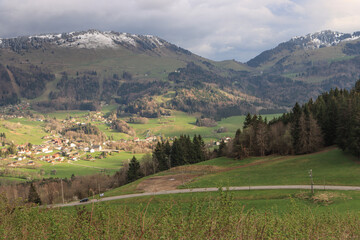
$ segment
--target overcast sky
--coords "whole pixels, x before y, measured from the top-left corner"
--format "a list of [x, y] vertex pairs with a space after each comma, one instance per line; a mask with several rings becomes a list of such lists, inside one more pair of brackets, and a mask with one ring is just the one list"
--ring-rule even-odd
[[58, 33], [91, 29], [108, 30], [140, 34], [148, 34], [155, 35], [200, 55], [215, 60], [235, 59], [243, 62], [248, 60], [265, 50], [275, 47], [278, 43], [286, 41], [293, 37], [328, 29], [343, 32], [349, 32], [360, 31], [360, 0], [354, 0], [100, 0], [0, 0], [0, 38], [12, 37], [45, 33]]

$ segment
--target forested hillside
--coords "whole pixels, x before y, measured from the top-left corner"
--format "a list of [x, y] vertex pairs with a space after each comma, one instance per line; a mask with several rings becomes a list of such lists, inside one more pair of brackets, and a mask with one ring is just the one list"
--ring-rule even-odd
[[306, 103], [301, 106], [297, 102], [291, 112], [285, 114], [281, 117], [268, 122], [260, 116], [248, 114], [244, 124], [243, 131], [238, 130], [233, 140], [228, 144], [222, 143], [218, 151], [218, 156], [225, 156], [234, 157], [240, 159], [250, 156], [262, 156], [270, 154], [302, 154], [314, 152], [324, 146], [338, 145], [341, 149], [360, 157], [360, 79], [351, 90], [341, 89], [333, 89], [320, 95], [315, 101], [311, 99]]

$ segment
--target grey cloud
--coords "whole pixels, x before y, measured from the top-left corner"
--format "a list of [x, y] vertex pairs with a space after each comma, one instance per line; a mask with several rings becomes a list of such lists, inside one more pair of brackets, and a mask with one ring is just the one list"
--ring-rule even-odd
[[91, 29], [110, 30], [140, 34], [152, 34], [163, 38], [182, 47], [189, 49], [195, 53], [215, 60], [234, 59], [242, 61], [246, 61], [255, 56], [264, 50], [275, 47], [279, 43], [287, 40], [296, 35], [302, 35], [312, 32], [327, 29], [350, 31], [360, 30], [360, 22], [357, 17], [360, 7], [356, 0], [340, 3], [335, 0], [227, 0], [220, 1], [216, 0], [136, 0], [132, 1], [116, 0], [66, 0], [60, 1], [38, 0], [0, 0], [0, 38], [44, 33], [66, 32]]

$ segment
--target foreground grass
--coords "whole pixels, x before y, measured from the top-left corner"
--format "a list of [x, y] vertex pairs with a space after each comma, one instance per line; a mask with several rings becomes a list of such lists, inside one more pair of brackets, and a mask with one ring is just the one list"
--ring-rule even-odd
[[[245, 211], [250, 211], [255, 210], [261, 212], [270, 212], [278, 214], [283, 214], [290, 211], [293, 206], [294, 200], [298, 206], [302, 208], [309, 208], [316, 213], [322, 213], [331, 211], [335, 211], [342, 214], [345, 214], [349, 212], [358, 213], [360, 212], [360, 192], [354, 191], [329, 191], [319, 190], [315, 191], [314, 198], [308, 198], [310, 195], [310, 191], [302, 190], [248, 190], [244, 191], [233, 191], [229, 192], [233, 202], [240, 203], [243, 207]], [[99, 203], [115, 207], [120, 206], [126, 206], [133, 209], [141, 205], [147, 205], [150, 200], [151, 202], [148, 208], [148, 211], [155, 211], [165, 205], [175, 203], [179, 206], [181, 205], [183, 209], [187, 209], [193, 201], [205, 202], [214, 200], [219, 196], [219, 192], [205, 192], [201, 193], [187, 193], [138, 197], [111, 201], [106, 203]], [[110, 196], [107, 192], [104, 196]]]
[[58, 209], [46, 209], [14, 206], [2, 200], [0, 206], [0, 230], [2, 239], [355, 239], [360, 237], [360, 218], [358, 213], [339, 213], [335, 211], [318, 212], [298, 204], [299, 200], [291, 199], [289, 209], [281, 214], [277, 214], [271, 211], [245, 210], [243, 204], [236, 201], [232, 195], [227, 192], [219, 192], [216, 196], [205, 199], [190, 199], [185, 206], [176, 201], [164, 203], [155, 208], [150, 207], [155, 200], [151, 199], [137, 206], [98, 204], [85, 207]]

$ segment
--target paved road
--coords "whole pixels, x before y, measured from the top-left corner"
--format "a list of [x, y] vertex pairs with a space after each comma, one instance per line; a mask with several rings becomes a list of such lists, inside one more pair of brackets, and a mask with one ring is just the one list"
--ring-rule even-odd
[[[156, 192], [151, 192], [135, 194], [121, 195], [119, 196], [105, 197], [98, 200], [94, 199], [87, 202], [82, 203], [78, 202], [74, 202], [65, 204], [60, 204], [50, 205], [47, 207], [61, 207], [81, 205], [89, 204], [95, 202], [101, 202], [122, 199], [137, 197], [148, 196], [160, 195], [173, 194], [185, 193], [208, 192], [215, 192], [219, 190], [218, 188], [195, 188], [191, 189], [181, 189], [164, 191]], [[249, 186], [235, 187], [223, 188], [223, 190], [237, 191], [248, 190], [265, 190], [288, 189], [311, 189], [311, 185], [274, 185], [272, 186]], [[318, 185], [313, 185], [314, 189], [321, 190], [345, 190], [360, 191], [360, 187], [356, 186], [340, 186]]]

